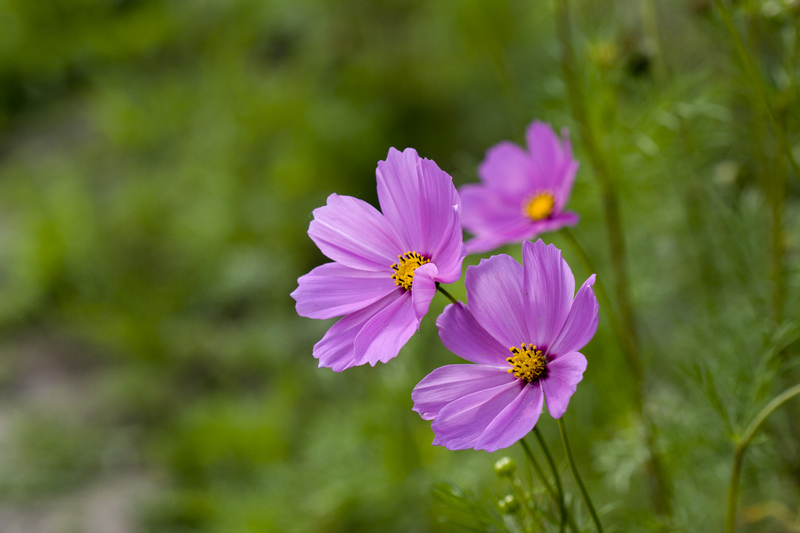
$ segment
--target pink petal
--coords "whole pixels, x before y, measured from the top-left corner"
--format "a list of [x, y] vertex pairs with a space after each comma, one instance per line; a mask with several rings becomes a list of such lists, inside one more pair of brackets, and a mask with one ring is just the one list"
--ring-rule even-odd
[[494, 146], [487, 151], [486, 156], [478, 168], [478, 175], [488, 188], [498, 191], [510, 198], [524, 197], [534, 192], [536, 186], [533, 181], [534, 171], [529, 154], [517, 145], [510, 142], [504, 141]]
[[318, 359], [320, 368], [329, 367], [336, 372], [340, 372], [346, 369], [364, 363], [356, 361], [354, 347], [355, 341], [358, 334], [367, 322], [393, 301], [399, 299], [395, 293], [365, 308], [342, 318], [331, 327], [320, 341], [316, 343], [313, 349], [313, 356]]
[[523, 242], [523, 258], [525, 297], [525, 315], [527, 319], [530, 336], [528, 341], [541, 349], [546, 349], [555, 341], [569, 313], [574, 293], [574, 278], [568, 265], [554, 245], [546, 245], [539, 239], [536, 243]]
[[412, 392], [413, 408], [424, 420], [431, 420], [449, 403], [473, 393], [508, 384], [516, 379], [504, 369], [480, 365], [455, 364], [437, 368], [417, 384]]
[[509, 404], [517, 397], [522, 386], [520, 380], [515, 380], [507, 384], [476, 392], [453, 401], [444, 406], [435, 417], [432, 424], [432, 428], [435, 433], [434, 445], [442, 445], [451, 450], [473, 448], [486, 428], [498, 415]]
[[351, 313], [368, 306], [394, 291], [400, 290], [391, 278], [390, 270], [380, 271], [357, 270], [334, 262], [321, 265], [298, 279], [298, 288], [290, 294], [296, 301], [296, 311], [301, 316], [317, 319], [326, 319]]
[[571, 396], [575, 393], [577, 385], [582, 379], [587, 363], [586, 358], [578, 352], [569, 352], [547, 363], [547, 378], [540, 381], [543, 388], [548, 410], [552, 417], [558, 419], [565, 413]]
[[406, 252], [400, 244], [398, 236], [381, 213], [369, 204], [356, 198], [331, 194], [327, 200], [327, 205], [313, 210], [314, 218], [309, 227], [308, 234], [326, 256], [333, 260], [353, 268], [365, 270], [381, 270], [391, 266], [400, 254]]
[[414, 273], [411, 295], [416, 318], [418, 323], [427, 313], [429, 306], [437, 290], [435, 279], [438, 273], [437, 265], [431, 263], [427, 263], [417, 268]]
[[355, 354], [356, 364], [369, 363], [372, 367], [379, 361], [384, 363], [397, 356], [400, 350], [411, 337], [418, 328], [419, 322], [416, 317], [410, 293], [406, 292], [375, 315], [366, 323], [356, 337], [355, 342]]
[[437, 263], [441, 262], [442, 271], [450, 271], [453, 262], [460, 262], [462, 257], [455, 257], [460, 251], [460, 247], [451, 245], [453, 249], [441, 259], [435, 255], [450, 249], [441, 245], [451, 243], [454, 234], [460, 235], [460, 202], [451, 177], [430, 160], [420, 158], [414, 149], [407, 148], [402, 153], [391, 147], [386, 160], [378, 163], [377, 173], [378, 197], [384, 214], [401, 236], [403, 245], [410, 251], [414, 251], [432, 258]]
[[479, 265], [468, 267], [465, 281], [468, 297], [468, 307], [475, 320], [493, 337], [503, 346], [507, 348], [530, 342], [527, 325], [525, 323], [525, 309], [523, 299], [523, 277], [522, 266], [508, 255], [500, 254], [481, 261]]
[[553, 191], [555, 200], [554, 207], [554, 212], [562, 212], [569, 200], [579, 166], [578, 160], [571, 160], [566, 163], [565, 167], [561, 173], [557, 183], [554, 184]]
[[522, 204], [524, 197], [513, 197], [509, 198], [501, 192], [482, 185], [465, 185], [459, 189], [463, 207], [462, 222], [465, 229], [471, 233], [478, 234], [509, 226], [520, 222], [531, 220], [523, 214]]
[[503, 368], [504, 373], [509, 367], [506, 359], [511, 356], [509, 349], [503, 346], [482, 327], [475, 319], [467, 307], [463, 303], [459, 302], [447, 306], [436, 322], [441, 340], [447, 349], [466, 360], [483, 365], [489, 365]]
[[555, 193], [563, 179], [567, 164], [567, 154], [558, 137], [550, 125], [540, 122], [532, 122], [526, 132], [526, 140], [533, 170], [535, 184], [537, 190], [548, 190]]
[[549, 349], [549, 353], [556, 358], [563, 353], [574, 352], [584, 347], [591, 339], [597, 330], [599, 318], [599, 306], [592, 289], [596, 277], [593, 273], [582, 285], [574, 299], [568, 316], [556, 340]]
[[475, 445], [475, 449], [484, 449], [488, 452], [492, 452], [502, 448], [507, 448], [522, 438], [531, 431], [537, 422], [542, 411], [543, 403], [543, 394], [540, 383], [525, 385], [515, 399], [504, 408], [487, 427]]

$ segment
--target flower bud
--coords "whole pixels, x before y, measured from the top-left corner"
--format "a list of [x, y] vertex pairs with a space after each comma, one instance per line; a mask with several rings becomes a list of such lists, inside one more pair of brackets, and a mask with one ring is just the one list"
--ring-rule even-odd
[[494, 465], [494, 470], [497, 475], [501, 477], [507, 476], [509, 477], [513, 475], [516, 469], [516, 465], [512, 458], [506, 456], [498, 460]]
[[512, 514], [516, 512], [519, 508], [519, 504], [512, 494], [511, 496], [510, 494], [498, 502], [498, 506], [501, 512], [505, 514]]

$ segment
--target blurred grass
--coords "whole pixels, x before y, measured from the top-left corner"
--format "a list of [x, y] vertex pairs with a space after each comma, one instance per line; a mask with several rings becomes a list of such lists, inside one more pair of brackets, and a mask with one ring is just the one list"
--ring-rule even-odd
[[[475, 168], [487, 147], [505, 138], [522, 143], [523, 126], [535, 117], [571, 127], [548, 2], [310, 1], [1, 0], [0, 5], [0, 495], [0, 520], [130, 471], [140, 472], [153, 481], [132, 506], [132, 531], [460, 531], [438, 518], [449, 513], [433, 497], [436, 483], [451, 481], [478, 495], [504, 490], [491, 471], [496, 456], [432, 448], [430, 425], [411, 411], [410, 389], [431, 369], [456, 360], [438, 342], [433, 319], [446, 302], [435, 302], [420, 331], [391, 364], [336, 373], [317, 369], [310, 349], [330, 324], [296, 317], [290, 294], [299, 276], [325, 260], [305, 234], [312, 210], [334, 191], [376, 203], [374, 168], [390, 147], [415, 146], [463, 184], [477, 179]], [[728, 37], [707, 1], [655, 1], [661, 56], [656, 55], [637, 0], [597, 1], [574, 2], [580, 69], [621, 196], [635, 307], [643, 333], [647, 404], [675, 487], [673, 530], [699, 531], [720, 529], [733, 446], [730, 439], [784, 383], [797, 382], [796, 358], [798, 197], [770, 133], [756, 137], [758, 115]], [[655, 527], [641, 472], [646, 452], [635, 420], [631, 380], [606, 319], [585, 352], [591, 364], [567, 415], [573, 446], [609, 529], [641, 532]], [[735, 8], [789, 132], [797, 126], [797, 12], [783, 2], [747, 0]], [[741, 509], [775, 501], [793, 510], [797, 507], [800, 454], [792, 414], [783, 414], [754, 446], [745, 466]], [[583, 163], [569, 207], [583, 216], [575, 231], [607, 279], [610, 273], [597, 188], [582, 152]], [[779, 178], [787, 197], [780, 230], [785, 246], [785, 319], [775, 323], [768, 187]], [[745, 526], [750, 531], [781, 531], [781, 514]], [[588, 275], [558, 236], [545, 236], [563, 249], [580, 282]], [[540, 427], [558, 450], [556, 425], [545, 414]]]

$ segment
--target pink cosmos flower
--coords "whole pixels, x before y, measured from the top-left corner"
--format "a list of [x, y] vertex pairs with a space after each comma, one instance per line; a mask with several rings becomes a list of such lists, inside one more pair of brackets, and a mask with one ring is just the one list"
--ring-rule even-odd
[[314, 210], [308, 233], [323, 253], [334, 262], [321, 265], [298, 279], [299, 287], [290, 295], [295, 299], [298, 315], [321, 320], [344, 315], [312, 349], [320, 367], [331, 367], [335, 372], [366, 363], [372, 365], [392, 359], [418, 328], [436, 291], [436, 283], [451, 283], [459, 280], [466, 251], [462, 241], [459, 198], [451, 177], [430, 160], [419, 157], [414, 149], [408, 148], [403, 152], [390, 148], [386, 161], [379, 161], [376, 172], [378, 195], [382, 213], [366, 202], [349, 196], [329, 195], [326, 206]]
[[476, 236], [465, 244], [470, 253], [478, 253], [495, 249], [507, 243], [531, 240], [541, 233], [557, 230], [562, 227], [575, 225], [579, 219], [578, 214], [563, 211], [570, 195], [579, 163], [573, 158], [568, 135], [565, 129], [560, 140], [549, 125], [539, 122], [533, 122], [526, 131], [527, 151], [510, 142], [504, 141], [489, 149], [484, 160], [478, 168], [478, 175], [483, 183], [463, 186], [459, 191], [464, 207], [462, 218], [464, 228]]
[[437, 321], [441, 339], [447, 348], [462, 358], [477, 364], [457, 364], [440, 367], [424, 378], [413, 390], [414, 410], [427, 420], [433, 420], [434, 443], [452, 450], [472, 448], [492, 451], [510, 446], [531, 431], [539, 418], [546, 398], [548, 411], [556, 419], [563, 415], [587, 365], [585, 357], [579, 351], [593, 336], [598, 326], [598, 306], [592, 288], [596, 276], [591, 275], [573, 298], [575, 281], [572, 272], [558, 249], [540, 241], [523, 243], [523, 266], [505, 254], [494, 256], [468, 268], [465, 281], [469, 304], [450, 304]]

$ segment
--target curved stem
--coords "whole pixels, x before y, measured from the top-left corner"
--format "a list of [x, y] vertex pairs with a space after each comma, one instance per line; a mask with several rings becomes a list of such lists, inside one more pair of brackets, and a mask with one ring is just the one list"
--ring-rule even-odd
[[736, 28], [729, 10], [723, 0], [714, 0], [724, 25], [734, 41], [734, 45], [745, 68], [746, 73], [758, 96], [767, 117], [772, 127], [781, 149], [792, 169], [796, 179], [800, 182], [800, 167], [795, 159], [786, 133], [776, 119], [763, 88], [761, 78], [757, 71], [755, 64]]
[[558, 494], [558, 501], [561, 513], [561, 518], [560, 531], [563, 532], [566, 519], [566, 508], [564, 498], [564, 493], [559, 474], [548, 448], [538, 428], [534, 425], [533, 432], [543, 451], [549, 464], [554, 477]]
[[437, 282], [436, 285], [437, 290], [450, 300], [453, 304], [457, 304], [457, 300], [447, 291]]
[[[547, 479], [542, 469], [524, 438], [519, 441], [527, 457], [531, 463], [537, 476], [544, 486], [552, 498], [556, 503], [560, 503], [559, 493], [563, 494], [563, 492], [557, 493]], [[566, 512], [567, 523], [573, 533], [579, 533], [579, 529], [576, 524], [572, 515]], [[560, 486], [560, 480], [557, 475], [556, 478]]]
[[566, 428], [562, 417], [558, 421], [562, 439], [566, 454], [574, 477], [578, 485], [586, 505], [591, 515], [596, 527], [598, 533], [603, 533], [603, 529], [600, 521], [590, 497], [576, 467], [570, 448], [566, 432]]
[[531, 463], [537, 476], [553, 499], [557, 499], [557, 495], [553, 488], [547, 479], [542, 469], [524, 438], [519, 441], [528, 459]]
[[797, 384], [777, 396], [762, 409], [748, 426], [737, 443], [734, 458], [734, 462], [727, 499], [727, 503], [726, 524], [725, 529], [726, 533], [733, 533], [735, 529], [736, 510], [738, 497], [739, 483], [744, 454], [751, 440], [761, 425], [772, 413], [789, 400], [794, 397], [800, 395], [800, 384]]

